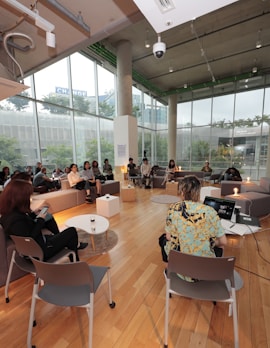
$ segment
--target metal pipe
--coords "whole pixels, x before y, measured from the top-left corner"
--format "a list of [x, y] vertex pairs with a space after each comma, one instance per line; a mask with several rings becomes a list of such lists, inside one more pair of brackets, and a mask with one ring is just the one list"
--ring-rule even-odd
[[78, 25], [85, 31], [88, 33], [90, 33], [90, 28], [83, 20], [81, 13], [80, 12], [77, 16], [72, 13], [62, 5], [55, 0], [47, 0], [46, 3], [48, 3], [55, 8], [60, 12], [70, 19], [70, 20], [74, 22]]

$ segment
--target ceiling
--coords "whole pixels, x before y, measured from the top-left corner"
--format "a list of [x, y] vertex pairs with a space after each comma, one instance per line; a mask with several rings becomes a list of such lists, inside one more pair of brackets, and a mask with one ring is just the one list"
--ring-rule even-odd
[[[89, 1], [79, 0], [74, 1], [68, 0], [51, 1], [39, 0], [36, 5], [41, 16], [55, 25], [56, 48], [50, 48], [46, 46], [45, 32], [35, 26], [31, 19], [26, 18], [13, 30], [9, 29], [15, 26], [22, 14], [9, 5], [4, 0], [0, 0], [0, 55], [1, 63], [7, 65], [10, 60], [6, 56], [1, 43], [5, 33], [12, 31], [20, 32], [30, 35], [35, 42], [35, 48], [26, 52], [19, 49], [14, 49], [14, 54], [21, 66], [24, 74], [28, 75], [57, 60], [73, 52], [83, 49], [85, 53], [99, 58], [102, 63], [106, 65], [105, 59], [109, 57], [109, 66], [114, 66], [117, 46], [120, 40], [129, 40], [132, 44], [132, 53], [134, 76], [135, 82], [151, 90], [153, 94], [166, 101], [167, 96], [176, 92], [179, 100], [183, 100], [184, 95], [204, 90], [215, 85], [216, 91], [226, 93], [234, 86], [233, 81], [240, 80], [239, 86], [243, 88], [261, 85], [265, 82], [263, 76], [270, 73], [270, 0], [240, 0], [222, 8], [165, 31], [161, 32], [161, 39], [166, 45], [166, 53], [162, 59], [157, 59], [153, 56], [152, 48], [145, 48], [145, 41], [147, 37], [152, 45], [157, 41], [157, 34], [132, 0], [91, 0], [89, 6]], [[68, 11], [76, 16], [80, 11], [84, 21], [90, 28], [90, 34], [61, 12], [52, 3], [62, 4]], [[28, 42], [19, 38], [13, 38], [16, 44], [24, 47]], [[30, 0], [18, 0], [29, 9], [31, 3]], [[255, 43], [260, 38], [263, 46], [258, 50]], [[184, 12], [186, 4], [179, 9]], [[101, 49], [97, 54], [97, 44]], [[251, 72], [256, 66], [257, 72]], [[155, 0], [151, 0], [155, 6]], [[95, 46], [90, 46], [98, 42]]]

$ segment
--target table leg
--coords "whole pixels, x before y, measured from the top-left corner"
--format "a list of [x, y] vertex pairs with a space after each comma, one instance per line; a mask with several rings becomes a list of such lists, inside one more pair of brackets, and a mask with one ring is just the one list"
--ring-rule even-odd
[[90, 235], [90, 237], [92, 245], [94, 252], [96, 249], [95, 248], [94, 235]]

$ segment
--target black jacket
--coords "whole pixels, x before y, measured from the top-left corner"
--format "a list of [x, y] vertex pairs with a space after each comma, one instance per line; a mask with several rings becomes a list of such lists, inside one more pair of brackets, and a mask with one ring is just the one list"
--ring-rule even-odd
[[13, 235], [27, 237], [32, 237], [41, 247], [45, 252], [46, 246], [43, 237], [42, 232], [41, 232], [44, 227], [45, 221], [41, 218], [36, 218], [36, 214], [30, 214], [22, 213], [18, 211], [14, 211], [8, 215], [1, 217], [0, 222], [2, 225], [7, 236]]

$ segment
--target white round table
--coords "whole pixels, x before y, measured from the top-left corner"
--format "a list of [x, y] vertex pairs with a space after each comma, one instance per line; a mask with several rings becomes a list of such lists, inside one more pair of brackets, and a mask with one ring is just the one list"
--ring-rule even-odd
[[[94, 214], [85, 214], [83, 215], [78, 215], [71, 218], [66, 221], [65, 224], [68, 227], [74, 227], [83, 230], [89, 234], [90, 236], [92, 245], [94, 250], [95, 250], [95, 245], [94, 236], [99, 234], [106, 233], [106, 240], [108, 236], [109, 222], [109, 220], [102, 216]], [[93, 219], [94, 217], [95, 221], [93, 224], [91, 221], [92, 217]]]

